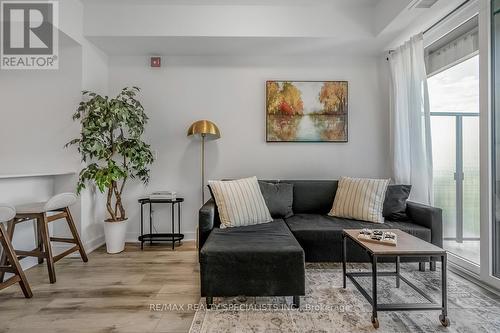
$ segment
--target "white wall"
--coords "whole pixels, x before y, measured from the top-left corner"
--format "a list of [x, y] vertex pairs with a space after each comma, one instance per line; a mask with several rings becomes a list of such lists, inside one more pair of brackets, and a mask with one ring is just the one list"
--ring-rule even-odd
[[[129, 240], [135, 239], [139, 230], [139, 213], [137, 198], [144, 193], [160, 189], [177, 190], [186, 200], [183, 210], [183, 232], [193, 240], [201, 198], [200, 190], [200, 143], [186, 136], [186, 130], [192, 122], [201, 119], [210, 119], [220, 127], [222, 138], [206, 145], [206, 166], [207, 178], [229, 178], [255, 175], [260, 178], [275, 179], [334, 179], [343, 175], [377, 177], [389, 175], [388, 102], [386, 74], [379, 57], [346, 57], [337, 58], [215, 57], [175, 57], [163, 59], [164, 66], [160, 69], [148, 68], [148, 57], [114, 57], [110, 63], [110, 93], [115, 94], [124, 86], [136, 85], [142, 88], [142, 101], [150, 120], [146, 133], [146, 139], [158, 153], [158, 159], [152, 168], [151, 184], [147, 189], [137, 183], [127, 186], [125, 200], [130, 220], [129, 229]], [[270, 79], [303, 80], [349, 80], [349, 143], [265, 143], [265, 81]], [[166, 210], [158, 208], [160, 216], [156, 216], [156, 229], [168, 230]]]
[[0, 98], [1, 102], [0, 111], [0, 155], [2, 159], [0, 166], [0, 174], [18, 174], [76, 170], [79, 164], [79, 157], [75, 152], [64, 149], [64, 145], [78, 133], [78, 125], [72, 121], [72, 116], [80, 99], [82, 58], [80, 46], [60, 32], [59, 70], [0, 70]]

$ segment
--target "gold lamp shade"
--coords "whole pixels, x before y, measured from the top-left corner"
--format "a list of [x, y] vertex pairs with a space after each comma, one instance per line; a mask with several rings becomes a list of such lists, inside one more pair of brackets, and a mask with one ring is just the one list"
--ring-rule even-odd
[[217, 126], [212, 122], [208, 120], [200, 120], [195, 122], [190, 126], [188, 130], [187, 135], [190, 136], [194, 135], [199, 136], [206, 138], [210, 140], [215, 140], [219, 138], [220, 138], [220, 132]]

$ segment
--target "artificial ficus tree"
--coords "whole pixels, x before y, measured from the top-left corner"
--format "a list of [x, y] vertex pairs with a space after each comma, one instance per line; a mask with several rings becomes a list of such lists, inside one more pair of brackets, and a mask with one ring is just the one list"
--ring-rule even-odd
[[115, 98], [103, 97], [93, 92], [83, 91], [83, 99], [73, 116], [73, 120], [79, 121], [81, 125], [80, 137], [70, 141], [66, 146], [75, 145], [77, 148], [86, 167], [81, 170], [77, 186], [78, 194], [90, 182], [95, 184], [102, 193], [107, 193], [106, 209], [109, 215], [108, 222], [118, 222], [126, 219], [126, 212], [122, 200], [122, 195], [127, 178], [137, 178], [145, 184], [149, 181], [150, 171], [148, 167], [154, 159], [149, 145], [140, 139], [148, 119], [141, 104], [136, 98], [139, 88], [135, 87], [130, 88], [126, 87]]

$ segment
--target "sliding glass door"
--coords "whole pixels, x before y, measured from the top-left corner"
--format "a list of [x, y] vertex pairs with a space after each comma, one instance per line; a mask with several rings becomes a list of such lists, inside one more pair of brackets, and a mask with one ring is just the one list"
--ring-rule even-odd
[[475, 265], [479, 265], [480, 261], [479, 253], [480, 249], [479, 184], [480, 180], [479, 169], [479, 69], [478, 54], [471, 58], [430, 77], [428, 81], [430, 99], [434, 178], [434, 205], [443, 209], [443, 240], [444, 248], [454, 255]]
[[434, 205], [443, 209], [443, 247], [451, 254], [451, 260], [463, 267], [478, 273], [480, 262], [480, 204], [479, 115], [479, 60], [478, 37], [478, 20], [477, 15], [426, 48], [429, 97], [430, 103], [433, 158], [433, 175]]
[[492, 7], [492, 90], [493, 97], [492, 110], [492, 131], [493, 135], [492, 142], [493, 147], [492, 152], [493, 153], [492, 160], [492, 194], [493, 192], [492, 205], [493, 209], [492, 214], [492, 272], [494, 276], [500, 278], [500, 0], [494, 0]]

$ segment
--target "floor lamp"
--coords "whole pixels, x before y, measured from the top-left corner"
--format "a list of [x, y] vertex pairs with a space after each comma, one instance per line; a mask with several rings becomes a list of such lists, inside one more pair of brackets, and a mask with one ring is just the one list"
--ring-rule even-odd
[[189, 128], [187, 134], [189, 136], [193, 136], [201, 139], [201, 186], [202, 202], [202, 206], [205, 202], [204, 197], [205, 173], [205, 140], [216, 140], [220, 138], [220, 132], [217, 126], [212, 122], [208, 120], [200, 120], [193, 123]]

